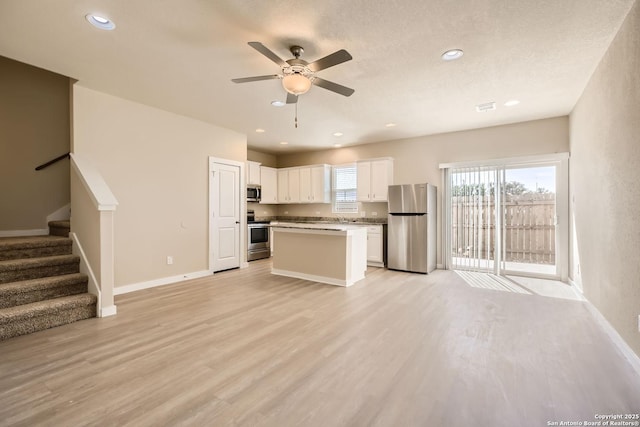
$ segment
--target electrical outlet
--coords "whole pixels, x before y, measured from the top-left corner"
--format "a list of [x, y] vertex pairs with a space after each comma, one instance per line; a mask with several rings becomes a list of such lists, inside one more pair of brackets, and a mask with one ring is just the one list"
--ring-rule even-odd
[[315, 211], [316, 216], [317, 215], [320, 215], [320, 211]]
[[361, 217], [364, 218], [366, 217], [366, 211], [361, 211]]
[[378, 213], [377, 215], [377, 212], [373, 211], [375, 212], [371, 212], [371, 214], [373, 217], [377, 217]]
[[284, 214], [287, 215], [288, 213], [288, 211], [284, 211]]
[[167, 256], [167, 257], [166, 261], [167, 265], [172, 265], [173, 263], [173, 257], [171, 256]]

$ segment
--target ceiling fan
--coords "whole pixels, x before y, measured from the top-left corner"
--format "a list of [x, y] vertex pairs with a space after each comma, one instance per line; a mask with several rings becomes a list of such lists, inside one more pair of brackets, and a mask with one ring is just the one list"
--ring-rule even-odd
[[249, 45], [281, 67], [281, 74], [268, 75], [251, 77], [231, 79], [235, 83], [242, 83], [274, 79], [281, 79], [283, 86], [287, 92], [287, 104], [292, 104], [297, 103], [298, 96], [307, 92], [310, 88], [312, 84], [348, 97], [354, 93], [354, 89], [349, 88], [321, 78], [315, 74], [319, 71], [334, 66], [352, 59], [352, 57], [346, 50], [342, 49], [311, 63], [299, 58], [305, 52], [301, 46], [291, 46], [290, 50], [294, 58], [285, 61], [261, 43], [259, 42], [248, 42]]

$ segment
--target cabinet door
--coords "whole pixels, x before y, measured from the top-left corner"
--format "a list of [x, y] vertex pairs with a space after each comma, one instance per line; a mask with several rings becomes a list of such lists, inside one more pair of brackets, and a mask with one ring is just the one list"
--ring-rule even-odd
[[290, 169], [288, 175], [289, 200], [287, 201], [290, 203], [300, 203], [300, 169], [295, 169]]
[[310, 203], [313, 201], [312, 188], [312, 177], [311, 168], [304, 167], [299, 169], [300, 179], [299, 178], [300, 186], [300, 202], [305, 203]]
[[[316, 166], [311, 168], [310, 167], [311, 183], [310, 201], [313, 203], [331, 203], [330, 184], [330, 167], [326, 166]], [[304, 182], [301, 178], [301, 183]]]
[[369, 201], [371, 197], [371, 162], [357, 162], [357, 201]]
[[367, 262], [383, 263], [382, 248], [382, 235], [379, 233], [374, 233], [368, 232], [367, 237]]
[[260, 203], [267, 204], [273, 204], [278, 203], [277, 182], [277, 170], [273, 168], [265, 167], [260, 167], [260, 176], [262, 192], [262, 197]]
[[247, 184], [252, 184], [261, 185], [260, 163], [251, 161], [247, 161]]
[[277, 174], [278, 200], [279, 203], [289, 203], [289, 176], [288, 178], [289, 170], [278, 170]]
[[388, 201], [388, 190], [390, 170], [389, 171], [390, 166], [389, 161], [385, 160], [371, 161], [371, 176], [370, 199], [372, 201]]

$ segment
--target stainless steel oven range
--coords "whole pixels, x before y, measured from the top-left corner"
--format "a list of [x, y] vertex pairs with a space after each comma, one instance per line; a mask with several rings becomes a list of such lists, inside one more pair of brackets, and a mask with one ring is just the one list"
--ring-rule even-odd
[[255, 221], [255, 212], [252, 210], [248, 210], [247, 213], [248, 235], [248, 247], [247, 260], [251, 261], [270, 257], [270, 245], [269, 238], [270, 236], [269, 221]]

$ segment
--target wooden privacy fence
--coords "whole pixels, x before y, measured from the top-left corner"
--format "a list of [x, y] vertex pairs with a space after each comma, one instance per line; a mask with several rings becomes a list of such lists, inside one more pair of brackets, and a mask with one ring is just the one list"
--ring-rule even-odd
[[[504, 261], [540, 264], [555, 264], [555, 193], [528, 193], [521, 195], [506, 195], [503, 201], [504, 209], [503, 225], [504, 241]], [[495, 228], [496, 208], [493, 196], [487, 195], [475, 195], [471, 196], [452, 196], [452, 256], [495, 260]]]

